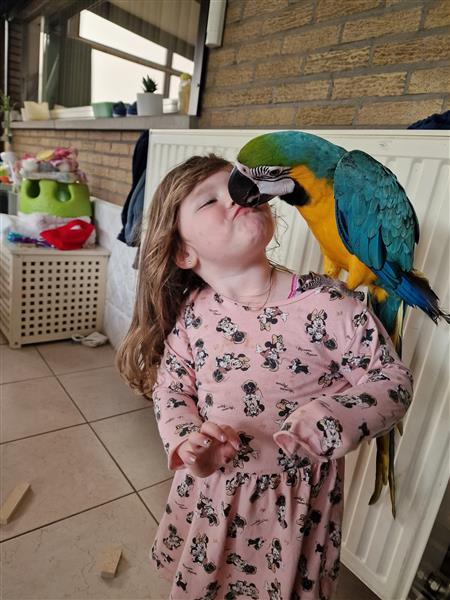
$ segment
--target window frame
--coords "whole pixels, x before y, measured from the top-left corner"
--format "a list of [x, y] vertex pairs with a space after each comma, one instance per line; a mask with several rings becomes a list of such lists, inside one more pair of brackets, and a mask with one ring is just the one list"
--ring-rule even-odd
[[[67, 37], [83, 43], [98, 51], [160, 71], [164, 72], [164, 85], [162, 93], [165, 98], [169, 96], [170, 76], [180, 77], [183, 71], [171, 67], [173, 50], [167, 48], [167, 64], [163, 65], [149, 60], [79, 36], [80, 19], [79, 15], [82, 9], [89, 10], [89, 6], [84, 6], [68, 20]], [[193, 60], [194, 66], [191, 83], [191, 89], [188, 112], [188, 116], [198, 116], [200, 95], [204, 83], [205, 61], [205, 43], [210, 0], [196, 0], [200, 5], [196, 42], [194, 48], [194, 55]], [[46, 16], [42, 14], [41, 31], [45, 33], [46, 25]], [[39, 75], [41, 80], [43, 74], [40, 69]]]

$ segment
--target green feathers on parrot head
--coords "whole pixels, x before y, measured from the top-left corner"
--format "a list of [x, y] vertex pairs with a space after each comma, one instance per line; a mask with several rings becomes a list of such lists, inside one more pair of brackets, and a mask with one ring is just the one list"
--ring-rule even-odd
[[238, 163], [251, 169], [266, 166], [293, 167], [303, 165], [310, 169], [317, 178], [331, 177], [338, 160], [346, 151], [342, 148], [331, 143], [326, 140], [315, 135], [299, 131], [288, 130], [269, 133], [255, 137], [242, 147], [237, 158]]
[[[258, 136], [252, 139], [240, 149], [237, 159], [238, 162], [250, 168], [254, 168], [260, 166], [292, 166], [289, 161], [289, 155], [288, 148], [284, 143], [280, 136], [275, 137], [273, 134], [269, 133]], [[281, 132], [279, 133], [289, 134], [294, 132]]]

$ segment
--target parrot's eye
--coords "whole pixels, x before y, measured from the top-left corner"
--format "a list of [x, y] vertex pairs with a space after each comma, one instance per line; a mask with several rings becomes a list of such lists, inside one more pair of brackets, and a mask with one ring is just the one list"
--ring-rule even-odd
[[277, 177], [283, 173], [283, 169], [279, 168], [275, 168], [270, 171], [270, 175], [273, 177]]

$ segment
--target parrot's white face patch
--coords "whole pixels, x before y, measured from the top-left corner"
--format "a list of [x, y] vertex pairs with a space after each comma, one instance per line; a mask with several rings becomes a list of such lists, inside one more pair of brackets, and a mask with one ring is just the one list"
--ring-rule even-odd
[[275, 196], [282, 196], [294, 192], [294, 183], [292, 179], [288, 178], [285, 178], [280, 180], [274, 181], [257, 181], [255, 182], [261, 194]]
[[293, 192], [295, 186], [294, 182], [291, 178], [286, 176], [290, 172], [290, 167], [276, 166], [268, 166], [264, 165], [250, 168], [236, 161], [236, 168], [244, 175], [253, 181], [258, 188], [261, 194], [276, 196], [286, 195]]

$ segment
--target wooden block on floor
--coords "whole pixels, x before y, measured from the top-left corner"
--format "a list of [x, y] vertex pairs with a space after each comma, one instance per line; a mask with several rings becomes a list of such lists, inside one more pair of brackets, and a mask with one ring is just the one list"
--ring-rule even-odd
[[117, 569], [122, 553], [122, 548], [118, 545], [108, 547], [102, 558], [101, 565], [101, 574], [100, 572], [102, 578], [114, 578], [116, 574]]
[[13, 514], [19, 504], [23, 498], [30, 488], [30, 484], [26, 482], [23, 482], [16, 485], [16, 486], [9, 495], [6, 499], [0, 510], [0, 525], [6, 525], [10, 521]]

